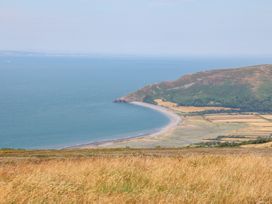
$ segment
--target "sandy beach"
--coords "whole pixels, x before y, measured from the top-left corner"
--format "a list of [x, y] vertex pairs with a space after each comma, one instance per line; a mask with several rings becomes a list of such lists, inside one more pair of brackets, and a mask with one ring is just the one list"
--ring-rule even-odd
[[131, 104], [140, 106], [152, 109], [159, 112], [163, 114], [170, 119], [170, 121], [167, 125], [163, 127], [157, 132], [152, 134], [152, 136], [162, 134], [168, 132], [169, 130], [174, 128], [180, 123], [181, 119], [177, 114], [170, 110], [161, 106], [159, 106], [142, 102], [131, 102]]
[[99, 141], [86, 144], [72, 146], [67, 148], [90, 148], [105, 147], [110, 146], [117, 143], [121, 143], [126, 141], [130, 141], [134, 139], [145, 138], [152, 137], [164, 134], [175, 129], [181, 121], [181, 117], [176, 114], [170, 110], [161, 106], [159, 106], [142, 102], [130, 102], [130, 104], [143, 107], [152, 109], [161, 113], [167, 117], [168, 119], [169, 117], [169, 123], [162, 127], [156, 130], [153, 130], [147, 133], [140, 135], [134, 136], [130, 136], [123, 138], [114, 139], [110, 140]]

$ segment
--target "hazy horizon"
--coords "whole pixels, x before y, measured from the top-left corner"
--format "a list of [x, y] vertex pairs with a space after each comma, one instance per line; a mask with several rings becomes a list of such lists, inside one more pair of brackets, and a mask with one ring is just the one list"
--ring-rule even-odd
[[49, 51], [29, 50], [0, 50], [0, 56], [11, 56], [17, 57], [15, 56], [30, 57], [34, 56], [41, 57], [71, 57], [96, 58], [103, 58], [108, 59], [113, 58], [113, 59], [117, 58], [124, 59], [160, 59], [170, 59], [168, 60], [174, 59], [172, 60], [179, 59], [189, 59], [187, 60], [194, 59], [235, 59], [239, 60], [244, 59], [262, 60], [269, 60], [263, 62], [264, 64], [272, 62], [272, 55], [168, 55], [150, 54], [146, 54], [116, 53], [99, 53], [69, 52], [59, 52]]
[[225, 1], [221, 0], [208, 0], [204, 1], [194, 0], [142, 0], [136, 1], [114, 0], [99, 0], [57, 1], [49, 0], [45, 2], [30, 0], [24, 2], [17, 0], [2, 0], [0, 4], [0, 23], [1, 29], [0, 50], [7, 50], [64, 54], [135, 56], [161, 56], [172, 57], [192, 56], [243, 57], [251, 56], [262, 57], [270, 57], [272, 53], [271, 49], [272, 43], [270, 39], [272, 32], [271, 20], [272, 16], [272, 2], [267, 0], [260, 1], [254, 0], [250, 1], [242, 0], [238, 2], [234, 0]]

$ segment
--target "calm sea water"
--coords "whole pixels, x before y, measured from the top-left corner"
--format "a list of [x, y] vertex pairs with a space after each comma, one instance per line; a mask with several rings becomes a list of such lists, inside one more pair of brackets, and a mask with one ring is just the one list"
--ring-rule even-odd
[[229, 67], [272, 62], [268, 59], [186, 59], [152, 59], [104, 58], [62, 57], [36, 57], [2, 56], [0, 60], [0, 148], [58, 148], [97, 141], [138, 135], [159, 128], [169, 122], [167, 118], [159, 113], [145, 108], [124, 104], [118, 104], [112, 103], [113, 99], [127, 94], [147, 84], [167, 80], [175, 79], [184, 74], [210, 68]]

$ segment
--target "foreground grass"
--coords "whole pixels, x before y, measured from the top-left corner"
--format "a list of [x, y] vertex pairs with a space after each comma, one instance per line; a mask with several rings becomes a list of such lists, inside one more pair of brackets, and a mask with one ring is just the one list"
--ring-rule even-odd
[[[196, 149], [181, 150], [170, 149], [166, 150], [116, 150], [64, 151], [63, 157], [60, 157], [62, 151], [37, 151], [28, 151], [24, 157], [16, 157], [17, 151], [7, 150], [0, 153], [0, 202], [5, 203], [240, 203], [272, 203], [272, 161], [271, 152], [259, 150], [221, 149], [208, 150]], [[232, 151], [238, 153], [232, 155]]]

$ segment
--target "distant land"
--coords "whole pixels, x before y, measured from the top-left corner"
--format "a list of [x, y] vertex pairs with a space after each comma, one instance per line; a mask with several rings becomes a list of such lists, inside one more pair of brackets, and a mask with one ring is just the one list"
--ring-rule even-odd
[[55, 57], [53, 56], [59, 57], [66, 56], [70, 57], [75, 56], [81, 57], [79, 56], [89, 56], [90, 54], [72, 53], [59, 53], [41, 52], [24, 51], [10, 50], [0, 50], [0, 56], [5, 56], [22, 57], [33, 57], [46, 56]]
[[174, 81], [168, 81], [149, 85], [141, 89], [122, 98], [126, 102], [137, 101], [156, 104], [156, 99], [161, 99], [161, 100], [175, 103], [180, 106], [205, 106], [237, 108], [241, 111], [264, 111], [272, 112], [272, 64], [265, 64], [263, 65], [259, 65], [241, 68], [206, 71], [193, 74], [186, 75]]

